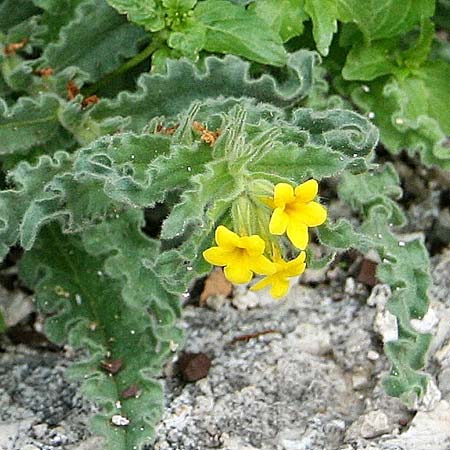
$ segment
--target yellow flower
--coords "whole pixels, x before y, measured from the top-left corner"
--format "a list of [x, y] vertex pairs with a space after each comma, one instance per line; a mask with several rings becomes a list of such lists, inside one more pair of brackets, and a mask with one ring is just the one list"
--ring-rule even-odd
[[263, 239], [257, 235], [247, 236], [240, 237], [221, 224], [216, 230], [215, 235], [215, 239], [218, 246], [209, 248], [203, 252], [204, 259], [211, 264], [218, 266], [225, 266], [224, 273], [227, 279], [235, 284], [247, 283], [252, 279], [253, 273], [265, 275], [269, 275], [275, 272], [275, 265], [267, 258], [263, 254], [265, 247], [265, 243]]
[[278, 253], [274, 253], [274, 263], [276, 267], [276, 272], [270, 275], [258, 282], [253, 286], [252, 285], [251, 290], [259, 290], [271, 285], [272, 285], [270, 292], [273, 298], [281, 298], [287, 294], [289, 287], [289, 277], [294, 277], [303, 273], [306, 267], [305, 260], [306, 256], [305, 252], [301, 252], [299, 256], [293, 260], [288, 262], [284, 261]]
[[294, 189], [292, 186], [286, 183], [280, 183], [275, 186], [273, 200], [269, 198], [266, 202], [274, 209], [269, 225], [270, 232], [275, 235], [281, 235], [286, 232], [288, 237], [296, 248], [301, 250], [305, 249], [309, 241], [308, 228], [320, 225], [325, 222], [327, 215], [327, 211], [323, 206], [316, 202], [312, 201], [316, 196], [318, 192], [318, 182], [312, 179], [303, 183]]

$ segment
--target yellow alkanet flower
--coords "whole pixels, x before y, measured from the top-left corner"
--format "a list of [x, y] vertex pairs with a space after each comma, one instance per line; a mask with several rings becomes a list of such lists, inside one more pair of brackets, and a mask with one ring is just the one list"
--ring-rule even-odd
[[215, 239], [217, 246], [209, 248], [202, 253], [206, 261], [213, 265], [220, 266], [224, 266], [224, 273], [226, 278], [230, 281], [236, 284], [248, 283], [252, 278], [254, 273], [265, 275], [269, 275], [275, 272], [275, 265], [268, 258], [263, 255], [265, 248], [265, 242], [259, 235], [244, 236], [240, 236], [230, 230], [221, 224], [216, 230], [215, 235]]
[[305, 249], [309, 241], [308, 227], [318, 226], [324, 223], [327, 217], [327, 210], [320, 204], [313, 201], [318, 192], [318, 184], [316, 180], [311, 179], [301, 184], [294, 189], [292, 186], [286, 183], [280, 183], [275, 186], [273, 199], [267, 199], [266, 203], [274, 209], [269, 224], [269, 232], [275, 235], [281, 235], [286, 232], [288, 237], [294, 246], [301, 250]]
[[271, 285], [270, 293], [273, 298], [278, 299], [285, 296], [287, 294], [289, 287], [289, 278], [297, 276], [303, 273], [306, 266], [305, 262], [306, 254], [302, 251], [295, 259], [287, 262], [276, 251], [274, 254], [274, 263], [276, 267], [276, 272], [261, 280], [251, 287], [251, 290], [259, 290]]

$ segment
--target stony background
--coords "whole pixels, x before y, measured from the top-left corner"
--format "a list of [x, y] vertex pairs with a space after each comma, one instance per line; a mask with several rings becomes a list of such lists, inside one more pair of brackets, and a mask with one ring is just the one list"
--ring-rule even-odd
[[[182, 324], [187, 332], [185, 351], [205, 353], [212, 361], [208, 376], [194, 383], [183, 382], [176, 375], [175, 358], [166, 368], [164, 378], [167, 402], [163, 419], [159, 427], [154, 450], [203, 450], [215, 448], [227, 450], [450, 450], [450, 249], [433, 259], [434, 286], [431, 290], [432, 309], [419, 326], [433, 327], [435, 337], [427, 370], [434, 379], [425, 398], [409, 412], [397, 399], [386, 397], [381, 386], [381, 379], [389, 367], [382, 351], [383, 334], [392, 333], [384, 306], [389, 293], [385, 286], [378, 285], [371, 289], [360, 283], [337, 266], [325, 272], [311, 272], [302, 279], [302, 285], [294, 286], [286, 300], [277, 303], [265, 296], [238, 290], [232, 299], [210, 298], [208, 309], [187, 304]], [[78, 394], [78, 386], [64, 380], [64, 371], [74, 356], [72, 351], [18, 344], [13, 345], [5, 339], [1, 342], [0, 367], [0, 449], [5, 450], [92, 450], [102, 448], [99, 439], [88, 434], [87, 421], [96, 408]]]

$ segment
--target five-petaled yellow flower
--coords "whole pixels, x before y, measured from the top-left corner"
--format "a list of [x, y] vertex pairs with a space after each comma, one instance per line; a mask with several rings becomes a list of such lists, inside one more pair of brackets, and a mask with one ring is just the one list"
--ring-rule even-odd
[[294, 189], [292, 186], [286, 183], [280, 183], [275, 186], [273, 199], [266, 199], [268, 205], [274, 208], [269, 225], [269, 232], [275, 235], [281, 235], [286, 232], [288, 237], [294, 246], [301, 250], [305, 249], [309, 241], [308, 227], [313, 227], [321, 225], [325, 222], [327, 215], [326, 209], [322, 205], [312, 200], [317, 196], [318, 190], [318, 182], [312, 179], [301, 184]]
[[265, 243], [263, 239], [257, 235], [247, 236], [240, 236], [228, 229], [221, 224], [216, 230], [215, 235], [215, 239], [218, 246], [209, 248], [203, 252], [204, 259], [211, 264], [218, 266], [224, 266], [224, 273], [227, 279], [232, 282], [237, 284], [248, 283], [252, 278], [254, 273], [265, 275], [270, 275], [274, 273], [276, 269], [275, 264], [263, 255], [265, 248]]
[[251, 287], [251, 290], [259, 290], [271, 285], [272, 285], [270, 292], [273, 298], [281, 298], [287, 294], [289, 287], [289, 278], [297, 276], [303, 273], [306, 266], [305, 262], [306, 254], [302, 251], [296, 258], [288, 262], [284, 261], [277, 251], [274, 255], [274, 263], [276, 267], [276, 272], [261, 280]]

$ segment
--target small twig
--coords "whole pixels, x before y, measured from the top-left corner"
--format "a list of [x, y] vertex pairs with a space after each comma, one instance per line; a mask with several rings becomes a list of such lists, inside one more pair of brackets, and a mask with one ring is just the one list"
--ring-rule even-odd
[[234, 338], [233, 339], [230, 343], [231, 344], [235, 344], [233, 343], [244, 341], [248, 341], [251, 339], [256, 338], [260, 336], [273, 333], [277, 333], [281, 334], [282, 333], [278, 330], [272, 329], [267, 329], [269, 330], [265, 330], [253, 333], [238, 336]]

